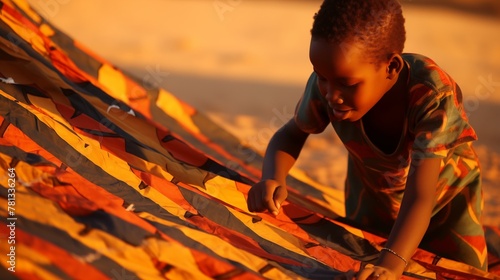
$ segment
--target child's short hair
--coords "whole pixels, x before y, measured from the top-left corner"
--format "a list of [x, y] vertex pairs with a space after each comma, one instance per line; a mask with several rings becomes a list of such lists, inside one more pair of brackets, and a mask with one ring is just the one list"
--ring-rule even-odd
[[403, 16], [401, 6], [398, 0], [325, 0], [321, 6], [320, 10], [315, 14], [313, 26], [311, 32], [313, 38], [322, 38], [332, 42], [340, 44], [345, 47], [352, 43], [361, 43], [365, 48], [367, 58], [373, 63], [379, 63], [389, 58], [389, 56], [395, 53], [401, 54], [403, 50], [406, 37], [404, 24], [405, 20]]

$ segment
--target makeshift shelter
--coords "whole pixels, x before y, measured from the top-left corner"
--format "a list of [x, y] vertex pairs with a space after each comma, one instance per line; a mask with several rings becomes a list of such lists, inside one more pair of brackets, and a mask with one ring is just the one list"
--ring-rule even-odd
[[[376, 259], [386, 239], [349, 224], [343, 217], [343, 194], [310, 180], [297, 171], [288, 179], [290, 195], [278, 216], [249, 212], [246, 205], [246, 196], [251, 184], [260, 177], [261, 156], [192, 107], [165, 90], [152, 87], [127, 75], [54, 27], [22, 0], [0, 1], [0, 228], [0, 279], [315, 279], [329, 279], [351, 270], [355, 271]], [[500, 228], [486, 226], [489, 257], [489, 273], [468, 266], [419, 249], [410, 260], [404, 278], [412, 279], [500, 279]]]

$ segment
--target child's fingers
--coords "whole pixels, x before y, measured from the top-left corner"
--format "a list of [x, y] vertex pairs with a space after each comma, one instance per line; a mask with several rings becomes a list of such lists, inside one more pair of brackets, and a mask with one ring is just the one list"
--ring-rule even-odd
[[276, 215], [277, 215], [278, 211], [279, 211], [275, 204], [274, 199], [273, 200], [275, 190], [280, 186], [274, 181], [266, 181], [265, 188], [265, 192], [263, 193], [262, 202], [264, 207], [270, 212]]
[[247, 202], [247, 206], [249, 211], [251, 212], [255, 212], [256, 207], [255, 206], [256, 201], [255, 194], [255, 190], [252, 188], [251, 188], [248, 193]]
[[281, 206], [282, 202], [287, 198], [288, 193], [286, 187], [282, 186], [279, 186], [274, 190], [273, 197], [274, 204], [277, 210], [278, 211], [272, 213], [275, 215], [277, 215]]
[[262, 212], [267, 210], [275, 215], [278, 215], [281, 204], [287, 197], [287, 192], [286, 187], [281, 187], [277, 181], [271, 180], [265, 180], [267, 181], [262, 181], [256, 184], [249, 190], [247, 200], [247, 207], [250, 212]]
[[257, 186], [253, 186], [249, 191], [247, 201], [248, 210], [251, 212], [261, 212], [265, 210], [266, 209], [262, 206], [261, 193], [262, 189]]
[[274, 191], [273, 182], [266, 181], [262, 181], [252, 186], [248, 193], [247, 205], [250, 212], [262, 212], [266, 210], [270, 211], [268, 200], [272, 202], [272, 195]]

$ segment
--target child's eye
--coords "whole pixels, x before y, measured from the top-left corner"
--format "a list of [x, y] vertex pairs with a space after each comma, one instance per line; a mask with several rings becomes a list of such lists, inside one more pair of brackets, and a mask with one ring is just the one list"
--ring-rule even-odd
[[348, 88], [352, 88], [357, 86], [361, 83], [357, 82], [355, 83], [343, 83], [342, 86]]

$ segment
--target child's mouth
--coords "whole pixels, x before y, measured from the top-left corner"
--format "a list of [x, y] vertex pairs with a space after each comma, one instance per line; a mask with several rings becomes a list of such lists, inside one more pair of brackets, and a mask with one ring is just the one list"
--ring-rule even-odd
[[332, 111], [336, 119], [343, 120], [347, 119], [350, 114], [352, 110], [350, 109], [338, 109], [332, 108]]

